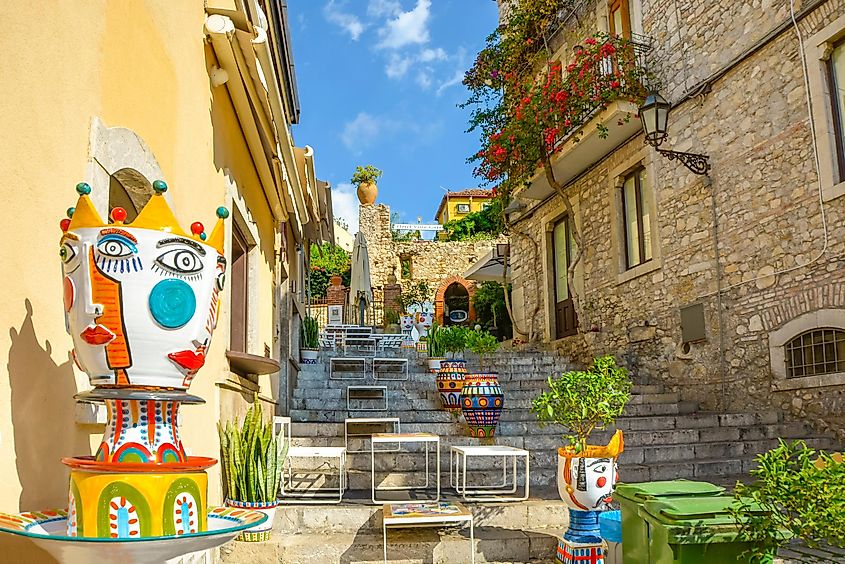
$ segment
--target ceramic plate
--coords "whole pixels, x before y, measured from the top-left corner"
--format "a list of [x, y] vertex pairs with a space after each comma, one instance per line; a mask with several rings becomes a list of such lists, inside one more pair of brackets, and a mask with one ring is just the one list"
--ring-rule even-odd
[[214, 507], [208, 511], [208, 531], [178, 536], [149, 537], [130, 540], [106, 538], [80, 538], [67, 536], [67, 513], [63, 510], [49, 510], [23, 513], [15, 515], [0, 513], [0, 531], [27, 537], [61, 562], [86, 562], [132, 564], [159, 564], [183, 555], [215, 548], [233, 539], [243, 530], [263, 523], [268, 517], [261, 512], [225, 507]]

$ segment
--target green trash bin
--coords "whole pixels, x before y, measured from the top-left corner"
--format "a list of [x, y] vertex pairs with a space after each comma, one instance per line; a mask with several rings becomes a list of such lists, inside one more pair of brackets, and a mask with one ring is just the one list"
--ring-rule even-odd
[[650, 564], [648, 541], [649, 535], [648, 530], [649, 524], [639, 515], [639, 510], [646, 501], [662, 498], [686, 496], [717, 496], [724, 492], [725, 488], [706, 482], [692, 481], [681, 479], [677, 480], [626, 484], [621, 483], [616, 486], [612, 497], [620, 503], [622, 522], [622, 549], [625, 564]]
[[728, 512], [728, 508], [736, 502], [733, 497], [724, 495], [712, 497], [675, 497], [646, 501], [640, 509], [640, 516], [649, 524], [649, 556], [651, 564], [702, 564], [725, 563], [752, 563], [751, 543], [739, 540], [739, 528], [734, 519]]

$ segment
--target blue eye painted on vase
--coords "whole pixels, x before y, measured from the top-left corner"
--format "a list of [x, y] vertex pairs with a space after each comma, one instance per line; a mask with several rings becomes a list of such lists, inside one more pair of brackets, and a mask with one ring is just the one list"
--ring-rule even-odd
[[138, 257], [138, 249], [133, 237], [125, 232], [117, 233], [103, 233], [96, 246], [97, 254], [95, 261], [101, 271], [113, 274], [135, 272], [143, 269], [140, 257]]
[[103, 237], [98, 241], [97, 250], [101, 255], [111, 258], [126, 258], [137, 253], [137, 246], [131, 241], [123, 236], [114, 234]]

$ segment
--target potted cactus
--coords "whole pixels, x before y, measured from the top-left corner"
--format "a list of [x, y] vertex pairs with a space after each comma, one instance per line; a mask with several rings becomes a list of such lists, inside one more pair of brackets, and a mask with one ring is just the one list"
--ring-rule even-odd
[[301, 336], [300, 359], [302, 364], [317, 364], [319, 349], [319, 326], [317, 320], [307, 315], [302, 321], [301, 332]]
[[252, 542], [266, 541], [270, 538], [275, 510], [279, 503], [277, 496], [279, 490], [282, 471], [289, 445], [283, 434], [275, 434], [273, 420], [265, 421], [260, 404], [256, 401], [247, 413], [241, 425], [231, 420], [224, 424], [218, 423], [218, 431], [221, 447], [223, 471], [226, 489], [226, 504], [231, 507], [260, 511], [269, 517], [266, 521], [241, 533], [237, 540]]

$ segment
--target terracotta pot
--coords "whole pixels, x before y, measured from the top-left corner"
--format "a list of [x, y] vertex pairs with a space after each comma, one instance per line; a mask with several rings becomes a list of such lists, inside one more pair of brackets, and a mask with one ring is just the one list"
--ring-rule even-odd
[[443, 409], [448, 410], [460, 410], [460, 397], [466, 373], [466, 364], [464, 360], [442, 360], [440, 363], [440, 368], [436, 379], [436, 383]]
[[340, 286], [342, 283], [342, 277], [338, 275], [333, 275], [330, 279], [330, 284], [333, 286]]
[[237, 540], [247, 542], [263, 542], [270, 539], [272, 531], [275, 511], [280, 503], [278, 500], [267, 502], [245, 502], [226, 499], [226, 505], [230, 507], [258, 511], [268, 516], [267, 520], [260, 524], [245, 530], [237, 537]]
[[375, 203], [378, 193], [378, 189], [376, 183], [365, 182], [358, 185], [357, 194], [359, 201], [362, 205], [371, 205]]
[[479, 373], [475, 374], [466, 374], [462, 388], [460, 402], [462, 412], [469, 428], [470, 436], [478, 438], [494, 437], [495, 429], [502, 412], [504, 400], [503, 393], [498, 381], [498, 373]]

